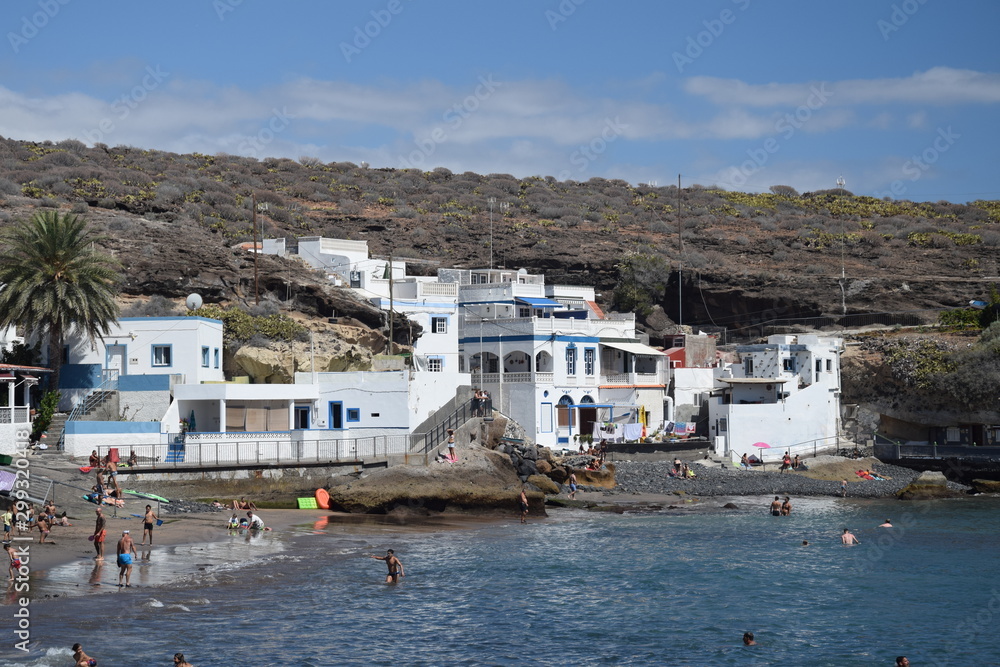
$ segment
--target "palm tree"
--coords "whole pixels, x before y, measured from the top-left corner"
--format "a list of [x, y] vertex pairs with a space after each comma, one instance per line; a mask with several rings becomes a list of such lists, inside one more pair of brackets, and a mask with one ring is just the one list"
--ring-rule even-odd
[[116, 299], [120, 265], [113, 257], [94, 250], [93, 244], [103, 239], [88, 230], [86, 222], [71, 213], [63, 215], [56, 211], [36, 212], [29, 220], [17, 223], [3, 234], [0, 247], [0, 326], [20, 326], [26, 336], [47, 334], [49, 365], [53, 368], [51, 390], [58, 390], [64, 335], [72, 330], [93, 338], [110, 332], [110, 325], [117, 321], [119, 309]]

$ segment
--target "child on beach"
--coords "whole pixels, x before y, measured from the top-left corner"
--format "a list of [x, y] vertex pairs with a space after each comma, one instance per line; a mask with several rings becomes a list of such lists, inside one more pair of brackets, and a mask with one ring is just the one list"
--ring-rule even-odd
[[20, 559], [16, 557], [13, 547], [8, 543], [4, 543], [4, 549], [7, 553], [9, 557], [9, 566], [8, 570], [9, 576], [9, 580], [13, 581], [21, 565]]

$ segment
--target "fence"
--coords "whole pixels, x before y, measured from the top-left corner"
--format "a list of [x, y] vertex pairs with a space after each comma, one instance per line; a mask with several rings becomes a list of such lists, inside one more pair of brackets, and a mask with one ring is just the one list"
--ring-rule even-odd
[[897, 460], [913, 458], [934, 459], [955, 458], [1000, 461], [1000, 447], [979, 447], [963, 445], [939, 445], [931, 443], [925, 443], [916, 444], [887, 442], [876, 442], [874, 446], [875, 456], [881, 460]]
[[[791, 457], [798, 455], [801, 457], [808, 456], [816, 457], [821, 453], [831, 450], [837, 450], [841, 440], [840, 436], [829, 436], [827, 437], [814, 439], [801, 442], [790, 445], [765, 449], [750, 448], [747, 454], [753, 454], [766, 463], [775, 463], [780, 462], [785, 452], [788, 452]], [[735, 464], [739, 464], [741, 453], [731, 449], [730, 454]]]
[[773, 319], [752, 324], [744, 327], [732, 328], [721, 327], [721, 344], [748, 343], [773, 334], [787, 333], [792, 328], [826, 329], [834, 333], [833, 329], [852, 329], [875, 325], [888, 326], [917, 326], [935, 323], [943, 309], [928, 309], [924, 310], [875, 312], [865, 313], [851, 313], [843, 315]]
[[[408, 452], [410, 441], [409, 435], [386, 435], [341, 439], [317, 439], [293, 438], [290, 433], [249, 433], [233, 439], [230, 434], [196, 434], [175, 435], [169, 443], [150, 445], [134, 445], [126, 451], [121, 447], [116, 448], [121, 461], [127, 461], [133, 451], [136, 455], [138, 467], [162, 469], [207, 466], [246, 465], [262, 464], [285, 465], [355, 462], [385, 459], [392, 455], [401, 455]], [[112, 447], [98, 447], [98, 456], [106, 456]]]

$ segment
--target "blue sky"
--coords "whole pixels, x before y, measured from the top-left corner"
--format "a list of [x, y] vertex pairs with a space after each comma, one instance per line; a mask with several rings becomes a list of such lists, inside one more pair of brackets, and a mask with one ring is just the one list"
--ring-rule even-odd
[[1000, 109], [1000, 4], [994, 0], [840, 0], [837, 4], [783, 0], [695, 0], [615, 2], [605, 0], [467, 1], [392, 0], [356, 1], [175, 0], [169, 3], [67, 0], [9, 0], [0, 7], [0, 136], [55, 141], [68, 138], [173, 151], [369, 162], [374, 167], [417, 167], [586, 180], [594, 176], [644, 182], [714, 185], [755, 192], [780, 183], [805, 191], [833, 187], [840, 176], [854, 193], [922, 201], [1000, 199], [997, 162]]

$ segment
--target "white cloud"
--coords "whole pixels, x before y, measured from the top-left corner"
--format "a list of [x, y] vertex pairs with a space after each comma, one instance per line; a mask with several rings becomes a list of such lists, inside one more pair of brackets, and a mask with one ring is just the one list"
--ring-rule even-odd
[[694, 77], [685, 81], [684, 90], [690, 94], [705, 98], [720, 106], [795, 107], [805, 104], [827, 92], [830, 105], [913, 103], [948, 105], [1000, 102], [1000, 74], [980, 72], [943, 67], [936, 67], [924, 72], [917, 72], [906, 78], [859, 79], [830, 82], [823, 81], [786, 84], [749, 84], [740, 80], [711, 77]]

